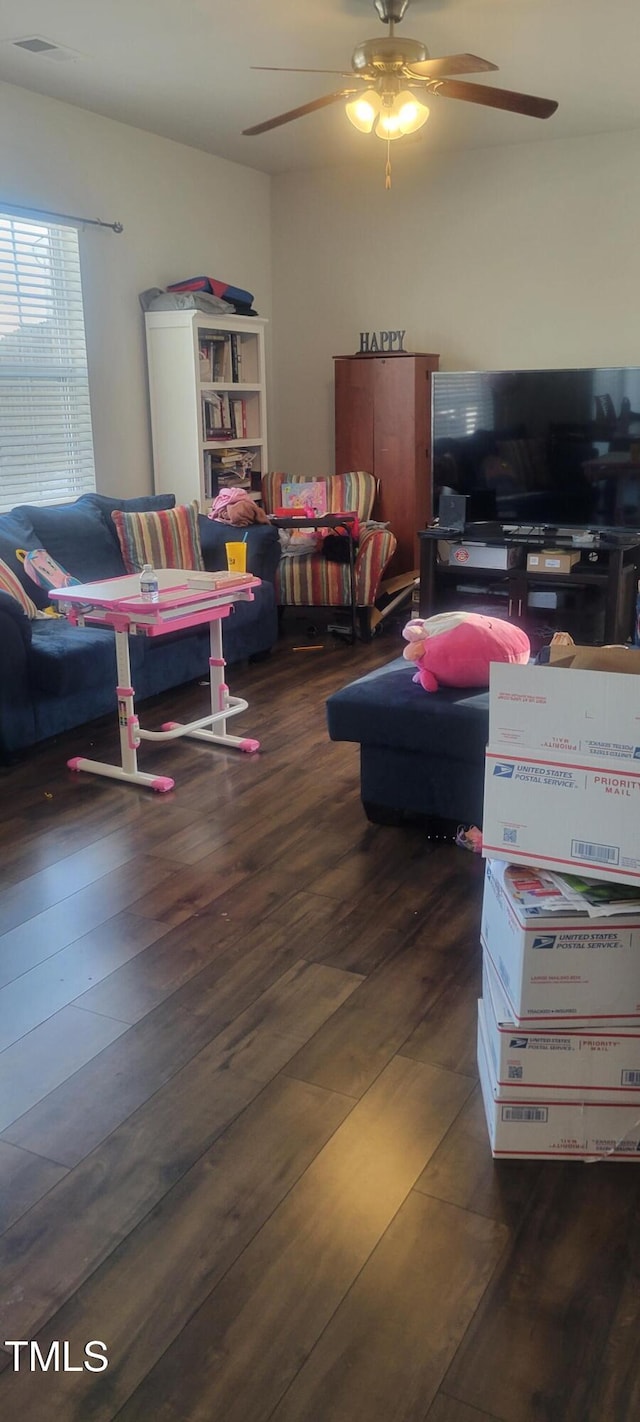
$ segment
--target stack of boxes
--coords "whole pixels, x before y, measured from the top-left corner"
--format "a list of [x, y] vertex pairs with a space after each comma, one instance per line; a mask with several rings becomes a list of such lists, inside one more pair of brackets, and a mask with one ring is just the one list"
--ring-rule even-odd
[[[590, 649], [573, 649], [562, 666], [492, 666], [483, 835], [487, 861], [482, 915], [483, 993], [479, 1006], [478, 1061], [489, 1134], [494, 1156], [640, 1160], [640, 680], [640, 653], [623, 650], [625, 673], [588, 670]], [[623, 884], [629, 901], [605, 905], [606, 892], [590, 893], [596, 878], [612, 888]], [[551, 875], [587, 874], [585, 898]]]

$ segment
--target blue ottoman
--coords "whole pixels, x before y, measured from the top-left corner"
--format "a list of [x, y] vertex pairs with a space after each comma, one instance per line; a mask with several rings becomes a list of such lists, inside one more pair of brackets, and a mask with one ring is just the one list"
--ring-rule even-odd
[[352, 683], [327, 698], [328, 729], [332, 741], [354, 741], [361, 746], [361, 799], [368, 818], [376, 823], [396, 823], [416, 817], [482, 825], [484, 757], [488, 736], [489, 690], [443, 689], [430, 695], [412, 681], [414, 668], [401, 657]]

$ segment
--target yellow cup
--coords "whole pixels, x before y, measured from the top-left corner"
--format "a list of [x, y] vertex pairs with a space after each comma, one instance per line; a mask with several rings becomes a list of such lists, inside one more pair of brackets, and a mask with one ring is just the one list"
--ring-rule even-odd
[[239, 542], [227, 542], [226, 547], [227, 563], [229, 571], [237, 573], [246, 573], [247, 550], [247, 546], [246, 542]]

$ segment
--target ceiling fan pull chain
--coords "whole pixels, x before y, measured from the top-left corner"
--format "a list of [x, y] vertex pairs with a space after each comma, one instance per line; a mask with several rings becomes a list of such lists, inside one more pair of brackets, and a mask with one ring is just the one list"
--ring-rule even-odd
[[387, 190], [391, 189], [391, 171], [390, 148], [390, 141], [387, 137], [387, 158], [385, 170], [385, 189]]

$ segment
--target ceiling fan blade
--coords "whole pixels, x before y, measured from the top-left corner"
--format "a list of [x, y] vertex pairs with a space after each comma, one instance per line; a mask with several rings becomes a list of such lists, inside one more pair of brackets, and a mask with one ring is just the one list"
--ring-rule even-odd
[[444, 79], [436, 81], [431, 87], [432, 91], [444, 96], [522, 114], [528, 116], [544, 119], [550, 117], [558, 108], [557, 101], [542, 98], [503, 89], [455, 80]]
[[422, 78], [436, 78], [453, 74], [474, 73], [485, 71], [496, 71], [499, 67], [491, 62], [470, 54], [457, 54], [448, 56], [421, 61], [407, 66], [408, 72]]
[[[256, 71], [279, 72], [306, 73], [320, 73], [335, 74], [350, 78], [354, 78], [352, 71], [339, 71], [332, 69], [300, 68], [294, 67], [272, 66], [250, 66], [251, 69]], [[446, 71], [450, 73], [455, 71]]]
[[243, 136], [253, 136], [270, 130], [337, 102], [360, 90], [350, 87], [322, 97], [272, 118], [243, 131]]

